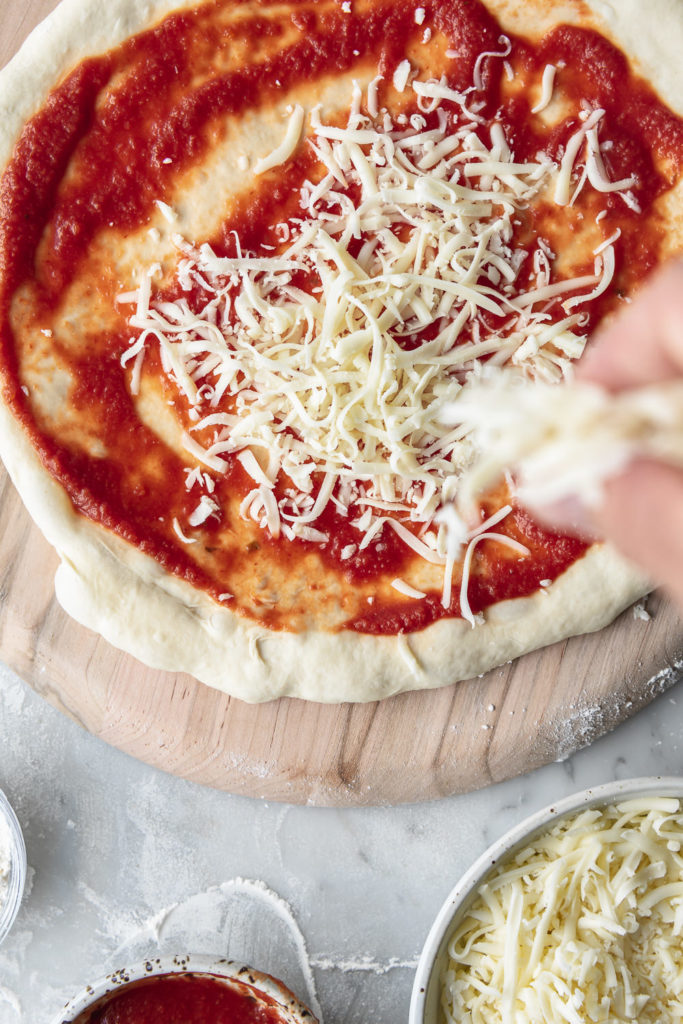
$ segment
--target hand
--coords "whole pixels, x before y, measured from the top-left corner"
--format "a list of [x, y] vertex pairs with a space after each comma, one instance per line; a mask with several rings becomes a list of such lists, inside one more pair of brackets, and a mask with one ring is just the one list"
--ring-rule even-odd
[[[542, 517], [546, 522], [585, 534], [606, 538], [625, 555], [647, 572], [654, 583], [664, 585], [683, 609], [683, 471], [661, 462], [639, 459], [631, 463], [621, 474], [606, 483], [603, 502], [596, 509], [587, 509], [577, 504], [542, 510]], [[683, 378], [683, 262], [673, 262], [660, 270], [607, 327], [595, 336], [577, 372], [577, 379], [596, 382], [611, 392]]]

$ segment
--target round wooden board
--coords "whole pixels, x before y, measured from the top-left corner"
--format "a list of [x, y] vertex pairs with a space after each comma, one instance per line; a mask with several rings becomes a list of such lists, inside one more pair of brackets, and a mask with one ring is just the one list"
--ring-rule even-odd
[[[434, 691], [406, 694], [374, 704], [327, 706], [286, 699], [255, 707], [224, 696], [187, 677], [150, 670], [68, 619], [54, 600], [53, 575], [58, 559], [30, 521], [5, 474], [0, 471], [0, 656], [53, 704], [105, 741], [148, 763], [190, 779], [241, 794], [299, 803], [351, 805], [417, 801], [474, 789], [564, 757], [608, 731], [674, 682], [683, 659], [683, 626], [671, 605], [656, 596], [649, 600], [652, 621], [637, 620], [630, 610], [604, 632], [563, 642], [472, 680]], [[0, 24], [0, 66], [14, 53], [32, 27], [56, 5], [56, 0], [6, 0]]]
[[655, 595], [649, 599], [652, 620], [644, 622], [628, 610], [609, 629], [554, 645], [473, 680], [436, 690], [410, 693], [370, 704], [321, 705], [291, 699], [251, 706], [206, 687], [190, 677], [151, 670], [68, 618], [54, 599], [53, 576], [58, 559], [29, 518], [5, 473], [0, 478], [0, 563], [2, 570], [0, 617], [0, 656], [41, 694], [92, 733], [137, 758], [180, 776], [236, 793], [286, 802], [325, 805], [387, 804], [425, 800], [481, 787], [565, 757], [615, 726], [673, 683], [683, 662], [683, 626], [671, 605]]

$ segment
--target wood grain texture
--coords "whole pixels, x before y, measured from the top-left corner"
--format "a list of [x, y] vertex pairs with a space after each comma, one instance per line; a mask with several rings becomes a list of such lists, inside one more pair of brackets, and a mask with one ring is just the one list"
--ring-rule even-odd
[[[147, 668], [67, 618], [54, 599], [53, 577], [58, 559], [30, 521], [6, 475], [0, 470], [0, 656], [37, 691], [90, 732], [135, 757], [177, 775], [233, 792], [272, 800], [323, 805], [355, 805], [420, 801], [478, 788], [565, 757], [621, 722], [674, 682], [683, 663], [683, 627], [673, 606], [656, 595], [650, 599], [651, 621], [636, 620], [630, 610], [602, 633], [577, 637], [537, 652], [476, 679], [433, 691], [406, 694], [373, 704], [328, 706], [287, 699], [252, 707], [205, 687], [188, 676], [163, 673]], [[5, 0], [0, 28], [0, 65], [6, 62], [33, 26], [55, 6], [54, 0]]]

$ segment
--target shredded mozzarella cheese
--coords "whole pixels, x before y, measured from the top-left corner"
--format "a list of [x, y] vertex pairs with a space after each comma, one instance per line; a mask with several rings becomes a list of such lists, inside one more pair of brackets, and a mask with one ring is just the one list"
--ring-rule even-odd
[[[536, 200], [567, 204], [581, 145], [589, 148], [588, 184], [602, 192], [631, 188], [635, 179], [607, 182], [597, 134], [604, 110], [586, 114], [559, 167], [541, 152], [533, 162], [517, 162], [500, 121], [484, 126], [470, 91], [457, 93], [444, 80], [410, 81], [410, 62], [402, 61], [392, 78], [396, 90], [412, 89], [421, 113], [393, 120], [379, 108], [379, 77], [370, 84], [365, 112], [359, 87], [354, 89], [347, 126], [325, 124], [318, 108], [311, 111], [308, 141], [321, 165], [321, 177], [302, 184], [299, 216], [277, 227], [278, 246], [247, 254], [235, 238], [235, 256], [217, 255], [207, 243], [195, 247], [176, 235], [178, 300], [156, 298], [151, 284], [159, 265], [140, 275], [139, 288], [118, 298], [136, 307], [129, 321], [135, 333], [120, 362], [132, 364], [130, 392], [138, 394], [146, 347], [157, 343], [163, 368], [189, 402], [192, 425], [181, 440], [189, 456], [217, 476], [225, 472], [227, 456], [235, 455], [255, 485], [241, 503], [241, 514], [276, 536], [325, 545], [330, 536], [313, 525], [331, 500], [358, 531], [358, 544], [344, 546], [343, 561], [368, 548], [387, 524], [417, 555], [444, 567], [442, 604], [451, 606], [451, 579], [461, 544], [467, 544], [460, 591], [461, 612], [474, 623], [466, 594], [477, 541], [471, 534], [449, 545], [447, 517], [438, 518], [454, 499], [458, 479], [474, 455], [469, 422], [444, 428], [443, 409], [480, 377], [484, 363], [516, 369], [530, 379], [557, 383], [583, 350], [582, 314], [573, 310], [605, 292], [616, 268], [612, 238], [595, 249], [595, 275], [554, 280], [550, 246], [541, 238], [531, 255], [537, 272], [531, 290], [518, 282], [528, 251], [515, 245], [515, 224], [520, 213]], [[304, 123], [303, 107], [293, 108], [282, 144], [253, 167], [258, 175], [291, 159], [300, 144]], [[511, 40], [501, 36], [502, 51], [482, 52], [475, 65], [475, 88], [482, 89], [484, 61], [509, 55]], [[189, 525], [198, 527], [221, 509], [201, 499]], [[553, 321], [547, 305], [560, 297], [566, 316]], [[489, 536], [522, 555], [521, 546], [501, 534]], [[547, 101], [554, 75], [545, 68], [542, 98]]]
[[604, 809], [591, 809], [558, 823], [513, 856], [502, 862], [480, 887], [449, 939], [447, 965], [442, 975], [442, 1010], [446, 1024], [480, 1024], [507, 1021], [523, 1024], [551, 1021], [659, 1024], [683, 1020], [683, 815], [678, 798], [633, 799]]
[[392, 581], [391, 586], [400, 593], [408, 597], [416, 599], [422, 599], [426, 597], [425, 593], [416, 589], [408, 584], [400, 578], [397, 578]]
[[541, 112], [549, 106], [552, 100], [556, 73], [557, 73], [557, 67], [551, 63], [545, 66], [542, 78], [541, 91], [541, 95], [537, 104], [531, 108], [531, 113], [536, 114]]
[[303, 129], [305, 114], [303, 107], [296, 105], [293, 109], [289, 118], [285, 136], [281, 144], [267, 156], [255, 162], [253, 170], [256, 175], [260, 175], [271, 169], [284, 164], [294, 153], [299, 143]]

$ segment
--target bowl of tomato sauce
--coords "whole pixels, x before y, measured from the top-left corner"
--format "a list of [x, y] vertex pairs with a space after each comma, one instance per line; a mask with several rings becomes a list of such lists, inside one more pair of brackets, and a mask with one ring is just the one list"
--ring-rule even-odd
[[316, 1017], [281, 981], [245, 965], [228, 960], [196, 955], [183, 955], [150, 959], [112, 973], [89, 985], [63, 1008], [51, 1024], [183, 1024], [318, 1024]]

